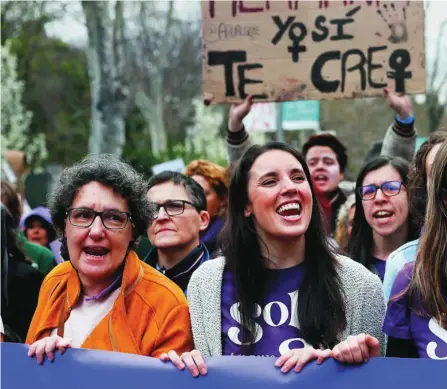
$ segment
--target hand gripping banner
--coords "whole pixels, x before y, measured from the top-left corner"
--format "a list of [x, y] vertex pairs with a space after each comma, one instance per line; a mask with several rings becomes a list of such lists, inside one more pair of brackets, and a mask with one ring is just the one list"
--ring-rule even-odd
[[284, 374], [274, 367], [274, 358], [250, 357], [216, 357], [207, 359], [208, 375], [197, 378], [193, 378], [188, 371], [178, 371], [169, 363], [165, 363], [156, 359], [134, 355], [111, 352], [80, 349], [68, 349], [62, 357], [57, 352], [53, 363], [46, 361], [40, 367], [35, 359], [27, 356], [28, 346], [4, 342], [1, 346], [1, 389], [8, 389], [139, 389], [175, 389], [272, 389], [276, 388], [289, 389], [416, 389], [424, 388], [437, 389], [446, 389], [446, 362], [422, 359], [375, 358], [364, 364], [344, 366], [332, 359], [325, 361], [321, 366], [311, 362], [299, 374], [291, 372]]

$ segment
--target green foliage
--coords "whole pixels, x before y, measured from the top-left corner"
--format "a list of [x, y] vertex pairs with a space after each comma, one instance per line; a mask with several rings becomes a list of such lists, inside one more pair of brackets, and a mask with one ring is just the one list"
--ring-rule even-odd
[[27, 162], [31, 169], [40, 169], [47, 157], [47, 151], [45, 141], [45, 136], [42, 134], [30, 134], [30, 124], [33, 116], [32, 113], [26, 110], [22, 103], [22, 98], [24, 91], [24, 82], [18, 78], [17, 69], [17, 60], [15, 56], [11, 51], [9, 41], [7, 41], [1, 47], [1, 88], [2, 92], [1, 109], [2, 155], [5, 150], [17, 150], [24, 151], [26, 156]]
[[43, 5], [35, 3], [19, 3], [9, 2], [11, 12], [7, 13], [2, 11], [2, 32], [10, 35], [11, 50], [18, 58], [18, 75], [24, 80], [23, 103], [27, 110], [32, 111], [32, 120], [30, 126], [30, 133], [33, 138], [38, 137], [40, 133], [45, 136], [48, 151], [48, 162], [56, 164], [69, 165], [83, 157], [87, 152], [87, 148], [90, 123], [90, 99], [88, 70], [84, 51], [71, 46], [58, 39], [50, 38], [46, 35], [44, 25], [55, 16], [46, 13]]

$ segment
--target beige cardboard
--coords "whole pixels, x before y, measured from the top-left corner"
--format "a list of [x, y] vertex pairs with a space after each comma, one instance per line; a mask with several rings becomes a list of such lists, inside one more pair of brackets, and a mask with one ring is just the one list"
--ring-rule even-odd
[[[213, 104], [241, 101], [243, 93], [260, 96], [254, 101], [279, 101], [303, 99], [317, 100], [363, 97], [382, 95], [384, 87], [410, 94], [425, 92], [424, 10], [422, 1], [239, 1], [202, 1], [203, 79], [204, 102]], [[232, 83], [226, 82], [224, 65], [210, 66], [209, 61], [214, 57], [213, 52], [227, 53], [232, 51], [239, 52], [247, 60], [227, 65], [227, 73], [232, 79]], [[294, 63], [289, 47], [293, 48], [291, 26], [296, 37], [306, 28], [305, 37], [295, 45], [305, 47]], [[290, 17], [295, 18], [275, 45], [272, 41], [279, 29], [273, 18], [284, 25]], [[391, 68], [389, 60], [397, 55], [395, 62], [400, 63], [408, 57], [410, 64], [396, 73], [398, 80], [392, 78], [396, 70]], [[320, 16], [320, 25], [327, 28], [327, 38], [316, 42], [313, 36], [324, 37], [324, 30], [315, 27], [315, 21]], [[340, 28], [353, 39], [332, 40]], [[243, 85], [240, 91], [240, 71], [245, 77], [260, 82]], [[328, 55], [338, 58], [325, 61], [319, 72], [317, 64]], [[362, 70], [343, 71], [359, 65]], [[341, 27], [336, 20], [349, 20]], [[338, 85], [325, 83], [325, 81], [339, 81]]]

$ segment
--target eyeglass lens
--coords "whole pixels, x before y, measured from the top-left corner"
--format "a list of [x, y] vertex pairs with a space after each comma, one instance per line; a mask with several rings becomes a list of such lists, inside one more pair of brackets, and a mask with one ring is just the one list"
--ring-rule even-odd
[[159, 213], [160, 208], [164, 208], [165, 212], [170, 216], [174, 216], [182, 214], [184, 211], [184, 203], [181, 201], [169, 201], [162, 204], [157, 204], [156, 208], [154, 212], [154, 216], [157, 217]]
[[[128, 218], [127, 214], [122, 212], [114, 211], [107, 211], [100, 214], [102, 221], [105, 227], [113, 229], [114, 228], [122, 228], [126, 225]], [[70, 212], [70, 220], [73, 225], [84, 227], [91, 225], [96, 215], [94, 211], [87, 209], [72, 209]]]
[[399, 193], [401, 186], [401, 182], [397, 181], [390, 181], [388, 182], [384, 182], [381, 186], [369, 185], [363, 186], [361, 189], [361, 195], [363, 199], [370, 199], [374, 198], [379, 187], [385, 195], [389, 197], [397, 195]]

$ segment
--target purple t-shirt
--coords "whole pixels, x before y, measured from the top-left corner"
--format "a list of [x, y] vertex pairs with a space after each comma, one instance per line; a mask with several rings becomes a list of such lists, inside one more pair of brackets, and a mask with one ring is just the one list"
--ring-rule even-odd
[[383, 283], [385, 272], [386, 264], [386, 260], [384, 260], [377, 258], [373, 257], [374, 265], [376, 270], [379, 277], [382, 282]]
[[[273, 356], [278, 357], [291, 349], [302, 348], [307, 345], [301, 337], [297, 317], [298, 289], [302, 281], [305, 265], [302, 263], [291, 268], [276, 270], [269, 270], [270, 275], [263, 306], [258, 305], [255, 320], [257, 331], [255, 341], [252, 345], [250, 354], [258, 356]], [[223, 355], [241, 355], [241, 328], [239, 316], [237, 293], [234, 274], [227, 271], [223, 275], [222, 298], [222, 325]]]
[[[400, 339], [412, 339], [417, 347], [420, 358], [428, 358], [438, 360], [447, 360], [447, 331], [440, 326], [434, 318], [418, 316], [410, 306], [409, 295], [405, 294], [395, 299], [393, 297], [399, 294], [407, 288], [411, 279], [414, 268], [414, 262], [405, 265], [403, 269], [399, 272], [392, 287], [391, 296], [386, 315], [383, 327], [383, 331], [389, 336]], [[418, 305], [417, 300], [413, 304]]]

